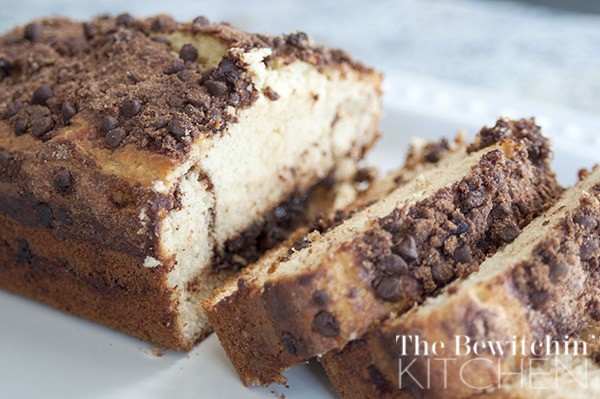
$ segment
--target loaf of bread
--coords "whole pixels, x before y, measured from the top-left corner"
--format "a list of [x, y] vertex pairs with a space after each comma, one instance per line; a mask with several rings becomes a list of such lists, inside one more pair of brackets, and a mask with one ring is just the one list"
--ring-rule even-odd
[[286, 238], [288, 233], [307, 220], [307, 204], [315, 187], [328, 187], [353, 175], [358, 161], [377, 139], [382, 75], [350, 59], [343, 51], [318, 48], [305, 33], [273, 37], [243, 32], [226, 24], [213, 24], [201, 16], [190, 23], [177, 23], [165, 15], [141, 20], [122, 14], [116, 18], [102, 17], [83, 23], [62, 19], [43, 19], [15, 29], [0, 37], [0, 287], [29, 297], [168, 348], [188, 349], [211, 330], [200, 304], [222, 281]]
[[[547, 349], [562, 348], [561, 342], [571, 337], [579, 337], [586, 319], [600, 320], [600, 167], [566, 192], [554, 206], [526, 227], [516, 240], [482, 263], [478, 272], [443, 289], [441, 293], [400, 316], [391, 315], [386, 321], [374, 324], [368, 333], [341, 351], [328, 353], [322, 361], [333, 384], [342, 398], [361, 398], [370, 397], [393, 398], [415, 397], [430, 398], [467, 398], [487, 390], [515, 373], [522, 373], [532, 358], [548, 355]], [[421, 343], [441, 343], [446, 349], [425, 353]], [[562, 350], [556, 354], [573, 355], [572, 351]], [[504, 346], [504, 355], [499, 351]]]
[[314, 230], [281, 256], [267, 257], [245, 271], [243, 275], [221, 288], [204, 306], [211, 323], [244, 384], [265, 384], [286, 381], [280, 373], [290, 367], [344, 346], [365, 333], [372, 323], [393, 311], [401, 313], [450, 282], [475, 270], [483, 259], [517, 236], [521, 228], [550, 206], [562, 191], [549, 165], [551, 154], [547, 143], [532, 120], [511, 121], [502, 119], [492, 128], [484, 128], [467, 151], [456, 151], [441, 159], [434, 167], [400, 176], [391, 192], [327, 231]]

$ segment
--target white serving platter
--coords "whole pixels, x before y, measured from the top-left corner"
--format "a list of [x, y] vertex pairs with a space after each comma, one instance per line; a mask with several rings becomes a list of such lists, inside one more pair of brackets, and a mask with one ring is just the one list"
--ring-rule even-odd
[[[0, 398], [26, 398], [64, 399], [69, 398], [151, 399], [156, 398], [281, 398], [294, 399], [335, 398], [334, 394], [317, 362], [291, 370], [287, 387], [279, 386], [247, 389], [243, 388], [214, 334], [189, 353], [165, 352], [160, 358], [152, 354], [151, 345], [87, 321], [67, 315], [49, 307], [0, 291]], [[460, 87], [415, 75], [398, 74], [387, 78], [386, 86], [385, 113], [381, 128], [384, 137], [368, 157], [368, 162], [385, 170], [401, 165], [411, 137], [418, 136], [431, 139], [453, 135], [462, 128], [472, 136], [483, 124], [492, 124], [500, 114], [514, 117], [535, 115], [549, 137], [553, 138], [556, 152], [555, 165], [561, 184], [574, 183], [578, 168], [591, 166], [600, 160], [600, 118], [550, 106], [519, 101], [471, 88]]]

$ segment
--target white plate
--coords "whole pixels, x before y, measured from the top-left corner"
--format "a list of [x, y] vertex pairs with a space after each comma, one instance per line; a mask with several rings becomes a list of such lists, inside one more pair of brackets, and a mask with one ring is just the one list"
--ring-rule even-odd
[[[0, 387], [2, 398], [131, 398], [279, 398], [282, 392], [289, 399], [335, 397], [319, 365], [315, 363], [290, 370], [288, 387], [255, 388], [244, 389], [214, 335], [200, 344], [190, 353], [166, 352], [161, 358], [150, 354], [151, 345], [81, 319], [75, 318], [40, 304], [0, 291]], [[600, 135], [600, 122], [593, 117], [555, 108], [520, 102], [419, 77], [405, 75], [387, 79], [385, 115], [382, 125], [384, 137], [369, 157], [369, 162], [386, 169], [398, 166], [402, 162], [411, 136], [434, 138], [454, 134], [461, 127], [472, 134], [485, 124], [492, 124], [498, 115], [521, 116], [537, 115], [546, 132], [554, 138], [556, 151], [555, 167], [563, 184], [573, 183], [578, 168], [591, 166], [599, 159]]]

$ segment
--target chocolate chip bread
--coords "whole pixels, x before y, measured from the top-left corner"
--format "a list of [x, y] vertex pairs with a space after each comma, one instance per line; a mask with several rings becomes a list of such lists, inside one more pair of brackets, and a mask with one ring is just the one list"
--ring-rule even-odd
[[[367, 334], [349, 345], [341, 352], [328, 354], [322, 359], [328, 375], [342, 398], [382, 397], [387, 398], [419, 397], [426, 398], [466, 398], [492, 387], [511, 373], [520, 372], [522, 363], [546, 354], [544, 344], [535, 350], [518, 348], [514, 353], [510, 344], [504, 354], [488, 350], [499, 342], [525, 342], [527, 349], [533, 342], [544, 343], [548, 339], [561, 343], [567, 337], [578, 337], [588, 317], [600, 321], [600, 272], [598, 267], [600, 256], [600, 167], [564, 194], [557, 204], [526, 227], [516, 240], [482, 263], [480, 270], [463, 281], [457, 281], [423, 304], [400, 316], [391, 315], [387, 320], [373, 326]], [[422, 342], [442, 342], [447, 350], [434, 353], [415, 352], [415, 335]], [[493, 342], [488, 348], [475, 353], [475, 342]]]
[[446, 284], [475, 270], [485, 257], [516, 237], [522, 227], [552, 204], [561, 190], [549, 165], [550, 149], [533, 120], [510, 121], [502, 119], [492, 128], [484, 128], [470, 148], [443, 159], [434, 167], [406, 180], [400, 179], [395, 190], [329, 231], [314, 231], [305, 237], [301, 246], [294, 246], [285, 257], [268, 258], [255, 265], [236, 281], [224, 286], [205, 305], [210, 321], [244, 384], [285, 382], [281, 372], [310, 358], [343, 346], [364, 334], [372, 323], [392, 311], [402, 312]]
[[46, 303], [172, 349], [188, 349], [211, 330], [199, 302], [211, 294], [214, 287], [287, 237], [287, 233], [306, 221], [308, 200], [315, 187], [328, 187], [353, 175], [358, 161], [375, 141], [380, 110], [381, 75], [349, 58], [343, 51], [319, 48], [303, 33], [274, 37], [243, 32], [228, 25], [211, 23], [201, 16], [190, 23], [177, 23], [165, 15], [142, 20], [122, 15], [116, 18], [102, 17], [83, 23], [62, 19], [43, 19], [15, 29], [0, 39], [0, 287]]
[[595, 322], [591, 326], [587, 326], [584, 333], [575, 340], [571, 340], [571, 345], [586, 343], [586, 354], [581, 347], [580, 356], [566, 355], [546, 356], [532, 361], [532, 367], [521, 374], [510, 376], [507, 381], [503, 381], [501, 386], [473, 398], [476, 399], [588, 399], [600, 397], [600, 347], [599, 343], [600, 331], [599, 323]]

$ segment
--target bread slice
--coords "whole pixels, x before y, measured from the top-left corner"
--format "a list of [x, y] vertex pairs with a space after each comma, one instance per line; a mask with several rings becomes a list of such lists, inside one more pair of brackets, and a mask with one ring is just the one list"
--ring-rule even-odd
[[340, 347], [361, 336], [373, 322], [393, 310], [403, 311], [457, 277], [475, 270], [484, 257], [515, 237], [523, 226], [550, 206], [561, 190], [550, 167], [550, 151], [533, 120], [510, 121], [502, 119], [492, 128], [485, 128], [470, 148], [442, 159], [435, 167], [401, 181], [392, 192], [327, 232], [312, 231], [284, 257], [267, 257], [255, 265], [237, 280], [225, 285], [204, 305], [210, 321], [244, 384], [285, 382], [281, 372], [292, 366]]
[[[482, 263], [479, 271], [463, 281], [457, 281], [423, 304], [400, 316], [392, 316], [380, 324], [375, 324], [366, 335], [340, 352], [325, 355], [323, 363], [340, 396], [344, 398], [374, 397], [401, 398], [408, 394], [425, 398], [467, 398], [497, 383], [500, 374], [519, 371], [521, 362], [526, 362], [533, 357], [530, 349], [522, 350], [518, 343], [516, 353], [511, 350], [503, 356], [486, 351], [477, 354], [464, 352], [467, 337], [471, 348], [478, 342], [526, 341], [528, 349], [533, 341], [545, 343], [547, 338], [558, 342], [578, 334], [587, 316], [600, 320], [600, 272], [598, 268], [600, 256], [600, 167], [565, 193], [559, 202], [525, 228], [516, 240]], [[448, 349], [425, 355], [422, 349], [417, 356], [411, 336], [428, 343], [443, 342]], [[399, 381], [400, 366], [403, 379]]]
[[99, 18], [83, 23], [62, 19], [43, 19], [18, 28], [0, 37], [0, 259], [0, 286], [171, 349], [187, 349], [211, 331], [199, 301], [211, 295], [214, 287], [287, 237], [287, 233], [306, 221], [307, 200], [313, 188], [348, 179], [355, 173], [357, 163], [378, 137], [377, 127], [381, 109], [381, 74], [358, 63], [342, 51], [322, 49], [303, 33], [274, 37], [244, 32], [225, 24], [210, 23], [203, 17], [181, 24], [164, 15], [146, 19], [122, 15], [116, 18]]
[[502, 385], [490, 391], [474, 397], [474, 399], [586, 399], [600, 397], [600, 343], [598, 339], [600, 335], [599, 323], [593, 322], [586, 329], [585, 333], [572, 342], [579, 345], [583, 342], [587, 344], [586, 351], [587, 355], [582, 354], [578, 356], [564, 355], [546, 356], [542, 358], [532, 360], [533, 366], [521, 374], [509, 377], [508, 381], [503, 381]]

